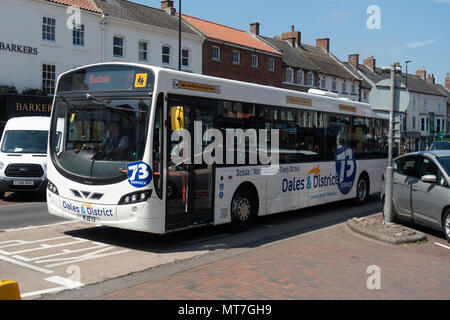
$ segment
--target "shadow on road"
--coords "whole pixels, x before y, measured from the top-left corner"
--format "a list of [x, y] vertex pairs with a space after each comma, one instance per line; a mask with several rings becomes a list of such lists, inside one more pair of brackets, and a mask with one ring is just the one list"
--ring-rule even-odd
[[0, 199], [0, 206], [2, 205], [15, 204], [23, 203], [38, 202], [46, 202], [46, 193], [44, 192], [39, 192], [33, 191], [35, 192], [28, 191], [30, 192], [9, 192], [5, 193], [4, 199]]
[[212, 250], [235, 248], [250, 248], [259, 246], [341, 223], [351, 218], [368, 216], [381, 211], [379, 196], [371, 196], [364, 206], [355, 206], [352, 201], [344, 201], [263, 217], [257, 218], [253, 226], [246, 231], [236, 234], [229, 233], [227, 226], [205, 226], [163, 235], [156, 235], [107, 227], [92, 227], [65, 232], [65, 234], [75, 237], [103, 243], [114, 246], [147, 252], [161, 253]]

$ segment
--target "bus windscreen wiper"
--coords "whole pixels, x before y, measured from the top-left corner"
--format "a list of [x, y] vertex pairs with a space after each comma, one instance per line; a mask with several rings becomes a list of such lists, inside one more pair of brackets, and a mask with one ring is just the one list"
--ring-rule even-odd
[[147, 113], [147, 111], [138, 110], [119, 107], [117, 107], [113, 106], [90, 94], [86, 94], [86, 98], [90, 101], [93, 101], [98, 103], [109, 109], [121, 111], [123, 111], [135, 113]]

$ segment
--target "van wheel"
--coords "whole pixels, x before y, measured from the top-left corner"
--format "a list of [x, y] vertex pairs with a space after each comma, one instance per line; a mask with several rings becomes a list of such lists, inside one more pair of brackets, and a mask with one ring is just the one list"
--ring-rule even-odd
[[230, 231], [233, 233], [241, 232], [247, 229], [251, 225], [256, 208], [254, 200], [247, 188], [239, 188], [233, 197], [231, 204], [231, 216]]
[[448, 242], [450, 242], [450, 209], [447, 209], [445, 213], [444, 212], [443, 224], [443, 228], [444, 234]]
[[355, 203], [358, 205], [363, 205], [367, 199], [369, 195], [369, 188], [370, 190], [369, 182], [368, 178], [364, 175], [361, 175], [358, 181], [356, 188], [356, 194]]

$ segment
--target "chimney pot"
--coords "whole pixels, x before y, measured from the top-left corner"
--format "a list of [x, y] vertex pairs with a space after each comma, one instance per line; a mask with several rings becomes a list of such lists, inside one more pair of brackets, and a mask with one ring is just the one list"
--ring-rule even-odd
[[425, 67], [422, 67], [422, 69], [418, 69], [416, 72], [416, 75], [419, 76], [424, 80], [426, 80], [426, 72]]
[[359, 54], [350, 54], [348, 57], [348, 61], [350, 65], [351, 65], [356, 69], [360, 68], [359, 67]]
[[447, 75], [445, 79], [445, 85], [446, 89], [450, 90], [450, 73], [447, 73]]
[[176, 11], [176, 10], [173, 5], [174, 3], [174, 1], [170, 0], [163, 0], [165, 1], [161, 1], [161, 9], [165, 11], [169, 14], [171, 15], [175, 15]]
[[295, 29], [294, 25], [292, 25], [291, 30], [293, 31], [285, 33], [284, 32], [281, 36], [281, 37], [283, 40], [287, 40], [291, 42], [293, 47], [297, 47], [301, 45], [301, 32], [297, 31], [294, 31]]
[[330, 47], [330, 39], [328, 38], [323, 38], [321, 39], [316, 39], [316, 47], [318, 48], [322, 48], [326, 50], [328, 54]]
[[363, 60], [363, 62], [365, 66], [366, 66], [373, 71], [377, 70], [376, 69], [376, 59], [372, 56], [367, 58]]
[[426, 81], [430, 83], [435, 84], [435, 78], [433, 73], [430, 73], [427, 78]]
[[255, 22], [250, 24], [250, 33], [255, 35], [259, 35], [260, 33], [260, 24], [259, 22]]

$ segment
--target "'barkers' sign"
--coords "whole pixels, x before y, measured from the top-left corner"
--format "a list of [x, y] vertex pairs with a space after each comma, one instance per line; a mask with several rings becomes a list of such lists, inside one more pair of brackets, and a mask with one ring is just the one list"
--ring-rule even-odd
[[38, 48], [17, 44], [12, 44], [8, 43], [0, 42], [0, 51], [6, 51], [18, 53], [33, 55], [38, 55]]
[[28, 116], [50, 116], [52, 108], [52, 99], [49, 97], [34, 96], [12, 95], [6, 95], [6, 102], [7, 118], [15, 117]]

